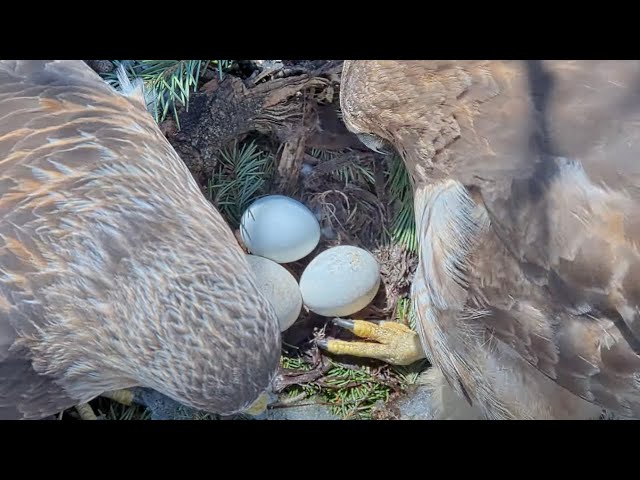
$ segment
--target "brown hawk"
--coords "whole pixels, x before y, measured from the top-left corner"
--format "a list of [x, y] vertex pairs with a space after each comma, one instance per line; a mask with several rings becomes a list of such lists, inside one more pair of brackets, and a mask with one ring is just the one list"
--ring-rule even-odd
[[[376, 148], [389, 144], [400, 153], [413, 180], [416, 221], [420, 247], [419, 262], [412, 289], [419, 336], [394, 325], [344, 321], [339, 322], [362, 336], [381, 340], [380, 344], [332, 341], [323, 343], [330, 352], [369, 356], [396, 363], [408, 363], [426, 354], [436, 368], [430, 373], [436, 404], [450, 388], [471, 407], [461, 409], [465, 417], [499, 419], [541, 419], [597, 418], [603, 410], [622, 418], [640, 417], [640, 251], [640, 61], [347, 61], [343, 67], [341, 106], [347, 127]], [[451, 418], [454, 405], [434, 405], [434, 418]]]
[[260, 294], [244, 256], [227, 224], [201, 193], [194, 179], [147, 111], [139, 89], [125, 95], [117, 92], [81, 61], [1, 61], [0, 66], [0, 419], [41, 418], [111, 391], [138, 386], [150, 387], [188, 406], [226, 415], [249, 408], [269, 386], [279, 367], [280, 332], [272, 305]]

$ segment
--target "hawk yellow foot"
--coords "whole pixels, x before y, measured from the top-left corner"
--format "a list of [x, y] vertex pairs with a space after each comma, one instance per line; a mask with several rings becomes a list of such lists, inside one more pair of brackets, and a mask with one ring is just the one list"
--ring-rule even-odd
[[75, 408], [77, 412], [82, 420], [96, 420], [98, 419], [89, 403], [84, 403], [76, 406]]
[[[126, 390], [121, 390], [106, 392], [101, 396], [125, 405], [128, 406], [132, 405], [134, 400], [134, 395], [131, 391], [124, 389]], [[74, 407], [82, 420], [96, 420], [98, 419], [89, 403], [84, 403]]]
[[356, 336], [377, 342], [354, 342], [331, 339], [325, 339], [318, 341], [318, 346], [331, 354], [344, 355], [377, 359], [393, 365], [408, 365], [426, 357], [417, 333], [404, 325], [396, 322], [382, 321], [377, 323], [360, 320], [348, 320], [337, 318], [332, 321], [337, 325], [353, 332]]
[[131, 406], [134, 402], [135, 397], [134, 393], [126, 389], [121, 390], [113, 391], [103, 393], [101, 396], [117, 402], [127, 406]]

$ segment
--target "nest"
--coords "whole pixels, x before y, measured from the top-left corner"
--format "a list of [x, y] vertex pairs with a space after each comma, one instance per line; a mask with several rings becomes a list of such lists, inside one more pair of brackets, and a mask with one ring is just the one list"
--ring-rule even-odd
[[[233, 228], [237, 229], [242, 212], [258, 197], [269, 194], [284, 194], [302, 202], [314, 212], [321, 226], [321, 239], [316, 249], [300, 261], [284, 265], [298, 281], [310, 261], [320, 252], [336, 245], [354, 245], [370, 251], [381, 265], [381, 287], [373, 302], [353, 318], [408, 321], [406, 300], [417, 261], [415, 247], [407, 238], [411, 238], [412, 206], [408, 179], [403, 176], [402, 163], [396, 156], [373, 153], [347, 130], [341, 118], [339, 103], [341, 61], [255, 61], [238, 64], [224, 75], [214, 69], [203, 71], [186, 105], [175, 107], [175, 115], [168, 115], [160, 123], [163, 132], [182, 158], [207, 197], [220, 211]], [[300, 319], [283, 335], [283, 369], [290, 371], [292, 380], [281, 387], [283, 391], [292, 386], [306, 385], [307, 393], [325, 388], [332, 392], [331, 375], [352, 379], [341, 385], [350, 385], [359, 378], [369, 386], [373, 377], [391, 393], [397, 394], [399, 384], [388, 366], [372, 361], [353, 359], [352, 365], [333, 363], [314, 347], [314, 338], [327, 334], [337, 337], [349, 334], [329, 326], [326, 319], [303, 309]], [[366, 365], [369, 377], [359, 377], [350, 371], [356, 365]], [[380, 391], [367, 393], [372, 403], [380, 399]], [[294, 389], [295, 394], [305, 393]]]

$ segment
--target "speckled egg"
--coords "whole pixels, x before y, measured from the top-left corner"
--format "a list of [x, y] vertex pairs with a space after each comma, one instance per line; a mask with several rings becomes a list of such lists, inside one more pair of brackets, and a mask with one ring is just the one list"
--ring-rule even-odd
[[279, 322], [281, 331], [287, 330], [297, 319], [300, 313], [302, 305], [302, 299], [298, 284], [294, 277], [283, 267], [274, 261], [262, 257], [251, 255], [247, 255], [247, 259], [257, 281], [258, 287], [264, 296], [270, 301], [274, 308]]
[[270, 195], [259, 199], [250, 205], [241, 218], [240, 233], [242, 241], [250, 253], [267, 258], [279, 263], [287, 263], [296, 261], [308, 255], [318, 244], [320, 237], [320, 227], [318, 221], [312, 212], [303, 204], [291, 198], [280, 195]]
[[372, 254], [360, 248], [352, 246], [336, 246], [321, 253], [311, 261], [303, 273], [300, 280], [300, 286], [303, 302], [311, 311], [324, 316], [344, 316], [352, 314], [366, 307], [374, 299], [380, 284], [380, 266]]

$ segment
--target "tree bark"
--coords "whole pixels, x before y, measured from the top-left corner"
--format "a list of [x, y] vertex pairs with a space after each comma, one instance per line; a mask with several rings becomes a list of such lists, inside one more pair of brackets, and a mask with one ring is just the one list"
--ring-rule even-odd
[[[341, 64], [326, 71], [312, 72], [265, 82], [249, 88], [237, 77], [227, 75], [222, 82], [213, 79], [191, 97], [188, 109], [179, 113], [179, 128], [169, 119], [163, 126], [166, 135], [201, 186], [206, 184], [216, 166], [216, 160], [219, 150], [253, 132], [269, 135], [283, 145], [278, 159], [276, 184], [285, 191], [291, 191], [296, 185], [308, 137], [313, 139], [313, 144], [318, 143], [318, 134], [321, 130], [318, 111], [324, 105], [335, 104]], [[340, 136], [355, 137], [345, 131], [335, 136], [334, 142], [340, 143]], [[351, 138], [341, 143], [346, 145], [354, 143]]]

